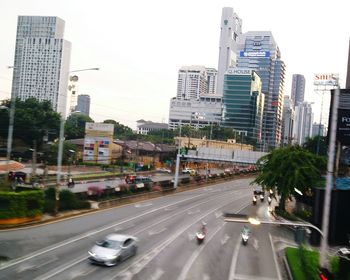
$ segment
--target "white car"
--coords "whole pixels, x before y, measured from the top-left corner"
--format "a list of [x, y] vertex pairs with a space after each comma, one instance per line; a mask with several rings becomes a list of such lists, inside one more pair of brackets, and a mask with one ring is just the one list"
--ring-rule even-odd
[[182, 173], [185, 174], [190, 174], [196, 171], [190, 168], [186, 168], [182, 170]]
[[89, 259], [92, 263], [101, 264], [108, 266], [112, 266], [117, 264], [117, 263], [135, 255], [137, 251], [137, 239], [133, 236], [117, 234], [110, 234], [103, 240], [98, 242], [93, 246], [89, 252]]

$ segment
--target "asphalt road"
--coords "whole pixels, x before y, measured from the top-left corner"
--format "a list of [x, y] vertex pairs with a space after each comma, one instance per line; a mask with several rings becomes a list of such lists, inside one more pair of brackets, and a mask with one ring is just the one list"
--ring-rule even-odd
[[[219, 279], [262, 279], [282, 279], [274, 253], [274, 240], [285, 237], [285, 232], [279, 228], [267, 225], [251, 226], [252, 234], [246, 246], [242, 245], [240, 235], [242, 224], [224, 222], [222, 215], [223, 211], [256, 215], [270, 219], [266, 201], [255, 206], [251, 205], [252, 189], [249, 185], [250, 179], [240, 179], [169, 196], [101, 211], [75, 218], [54, 223], [25, 229], [0, 231], [0, 251], [3, 259], [8, 258], [8, 262], [2, 262], [0, 266], [0, 279], [150, 279], [154, 280], [163, 279], [198, 279], [202, 280]], [[87, 259], [87, 252], [97, 240], [112, 232], [131, 234], [139, 238], [139, 246], [137, 255], [114, 267], [109, 268], [90, 264]], [[203, 221], [207, 222], [208, 234], [204, 243], [198, 246], [194, 236]]]

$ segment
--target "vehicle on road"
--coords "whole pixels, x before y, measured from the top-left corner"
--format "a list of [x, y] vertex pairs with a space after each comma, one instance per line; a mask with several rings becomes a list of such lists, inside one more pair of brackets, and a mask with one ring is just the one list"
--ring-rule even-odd
[[89, 252], [89, 259], [92, 263], [104, 265], [109, 266], [113, 266], [126, 259], [135, 255], [137, 251], [137, 240], [135, 237], [128, 235], [115, 234], [111, 234], [106, 236], [104, 240], [96, 242]]
[[248, 227], [244, 226], [242, 230], [241, 235], [243, 245], [247, 245], [250, 234], [250, 229]]
[[183, 169], [182, 172], [184, 174], [192, 174], [190, 173], [195, 171], [196, 170], [189, 168], [187, 168], [187, 167]]
[[257, 204], [257, 200], [255, 194], [253, 197], [253, 205], [256, 205]]
[[166, 168], [157, 168], [156, 171], [159, 172], [171, 174], [171, 170]]

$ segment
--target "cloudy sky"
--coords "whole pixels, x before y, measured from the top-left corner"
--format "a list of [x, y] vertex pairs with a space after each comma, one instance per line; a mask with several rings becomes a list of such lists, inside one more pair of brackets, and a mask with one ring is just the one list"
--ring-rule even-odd
[[349, 19], [350, 2], [343, 0], [286, 0], [282, 1], [272, 0], [239, 0], [235, 1], [217, 0], [178, 0], [174, 1], [148, 0], [108, 0], [91, 1], [87, 0], [1, 0], [0, 9], [0, 99], [10, 98], [11, 77], [13, 72], [5, 67], [13, 64], [17, 19], [17, 15], [34, 15], [57, 16], [65, 21], [65, 38], [72, 43], [71, 70], [93, 67], [100, 67], [101, 71], [80, 72], [79, 94], [89, 94], [91, 98], [91, 116], [96, 122], [111, 118], [135, 129], [137, 120], [141, 118], [158, 122], [168, 122], [170, 98], [176, 96], [177, 72], [182, 65], [200, 65], [217, 68], [221, 11], [223, 7], [233, 7], [243, 22], [243, 32], [252, 31], [272, 31], [287, 67], [286, 94], [290, 95], [292, 74], [299, 73], [306, 76], [306, 101], [314, 102], [315, 120], [319, 122], [320, 98], [314, 91], [313, 79], [314, 73], [339, 73], [341, 86], [345, 83], [350, 30]]

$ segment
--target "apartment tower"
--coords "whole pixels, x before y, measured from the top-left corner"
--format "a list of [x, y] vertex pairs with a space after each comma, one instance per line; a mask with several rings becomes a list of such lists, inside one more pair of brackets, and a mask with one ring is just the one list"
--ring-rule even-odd
[[45, 100], [51, 101], [53, 109], [62, 114], [65, 118], [67, 103], [67, 89], [69, 69], [71, 46], [70, 42], [63, 39], [65, 22], [61, 19], [57, 17], [43, 16], [19, 16], [18, 18], [14, 64], [12, 91], [13, 96], [22, 100], [33, 97], [40, 101]]

